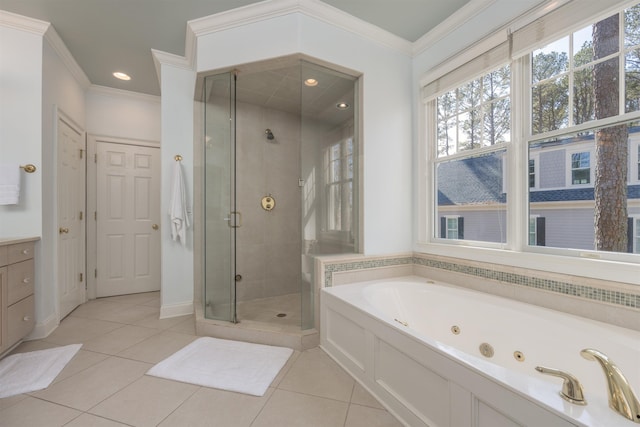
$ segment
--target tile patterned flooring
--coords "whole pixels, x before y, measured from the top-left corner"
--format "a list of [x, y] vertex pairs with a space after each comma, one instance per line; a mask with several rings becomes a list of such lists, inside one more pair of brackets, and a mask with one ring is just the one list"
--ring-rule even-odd
[[160, 297], [157, 292], [92, 300], [80, 306], [61, 322], [60, 326], [47, 338], [23, 343], [12, 353], [37, 350], [74, 343], [82, 343], [83, 347], [49, 387], [41, 391], [0, 399], [0, 426], [14, 427], [67, 426], [187, 426], [254, 427], [285, 426], [394, 427], [402, 425], [319, 348], [294, 353], [264, 396], [258, 397], [177, 382], [144, 375], [150, 367], [196, 339], [193, 315], [159, 320]]

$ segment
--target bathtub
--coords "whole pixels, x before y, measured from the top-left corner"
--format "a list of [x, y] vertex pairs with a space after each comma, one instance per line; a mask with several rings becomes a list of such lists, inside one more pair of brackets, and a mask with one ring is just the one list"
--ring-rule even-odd
[[[640, 332], [611, 325], [503, 298], [411, 276], [390, 280], [356, 283], [321, 289], [321, 347], [405, 425], [439, 427], [487, 427], [520, 426], [540, 427], [573, 426], [607, 427], [618, 426], [639, 426], [609, 408], [605, 376], [599, 364], [580, 357], [580, 349], [594, 348], [606, 354], [621, 369], [636, 393], [640, 395]], [[538, 373], [534, 368], [540, 365], [570, 372], [582, 382], [587, 405], [579, 406], [560, 398], [563, 379]]]

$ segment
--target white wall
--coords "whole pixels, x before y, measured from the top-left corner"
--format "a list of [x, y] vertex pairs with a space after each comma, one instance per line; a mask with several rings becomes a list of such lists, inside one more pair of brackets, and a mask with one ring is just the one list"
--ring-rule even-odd
[[[168, 214], [173, 170], [176, 166], [175, 155], [179, 154], [183, 157], [182, 164], [185, 181], [186, 197], [189, 213], [193, 209], [193, 177], [194, 153], [193, 149], [194, 127], [194, 89], [196, 75], [193, 71], [167, 64], [161, 64], [161, 91], [162, 95], [161, 116], [161, 161], [162, 179], [161, 188], [162, 272], [161, 295], [161, 318], [193, 313], [194, 287], [194, 260], [193, 241], [194, 225], [187, 230], [186, 237], [187, 243], [185, 247], [171, 239], [169, 218]], [[196, 228], [195, 232], [203, 231]]]
[[33, 236], [41, 236], [42, 227], [42, 127], [42, 99], [43, 39], [42, 34], [0, 26], [0, 163], [23, 165], [30, 163], [35, 165], [38, 169], [34, 174], [27, 174], [21, 171], [21, 189], [19, 205], [0, 206], [0, 237]]
[[160, 97], [98, 86], [91, 86], [86, 93], [87, 121], [87, 132], [92, 135], [106, 136], [149, 141], [160, 141]]

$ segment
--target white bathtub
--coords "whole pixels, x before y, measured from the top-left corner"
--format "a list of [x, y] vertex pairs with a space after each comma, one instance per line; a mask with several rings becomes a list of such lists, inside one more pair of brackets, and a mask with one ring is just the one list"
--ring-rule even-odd
[[[579, 351], [585, 348], [594, 348], [606, 354], [622, 371], [638, 395], [640, 391], [640, 332], [614, 326], [511, 300], [430, 281], [419, 277], [405, 277], [393, 280], [366, 282], [321, 289], [321, 346], [327, 352], [406, 425], [435, 427], [572, 426], [610, 427], [615, 426], [639, 426], [608, 408], [606, 377], [599, 364], [582, 358]], [[563, 379], [538, 373], [534, 368], [539, 365], [566, 371], [576, 376], [583, 385], [587, 406], [577, 406], [559, 397]], [[494, 355], [488, 359], [478, 349], [483, 342], [493, 346]]]

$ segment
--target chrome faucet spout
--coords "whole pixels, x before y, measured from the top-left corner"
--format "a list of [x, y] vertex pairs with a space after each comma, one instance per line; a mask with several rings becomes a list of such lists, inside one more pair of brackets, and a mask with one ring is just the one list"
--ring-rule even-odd
[[598, 362], [601, 366], [604, 372], [608, 387], [608, 394], [609, 406], [624, 417], [636, 423], [640, 423], [640, 402], [633, 391], [630, 384], [621, 371], [606, 355], [599, 351], [594, 349], [583, 349], [580, 353], [584, 359]]

